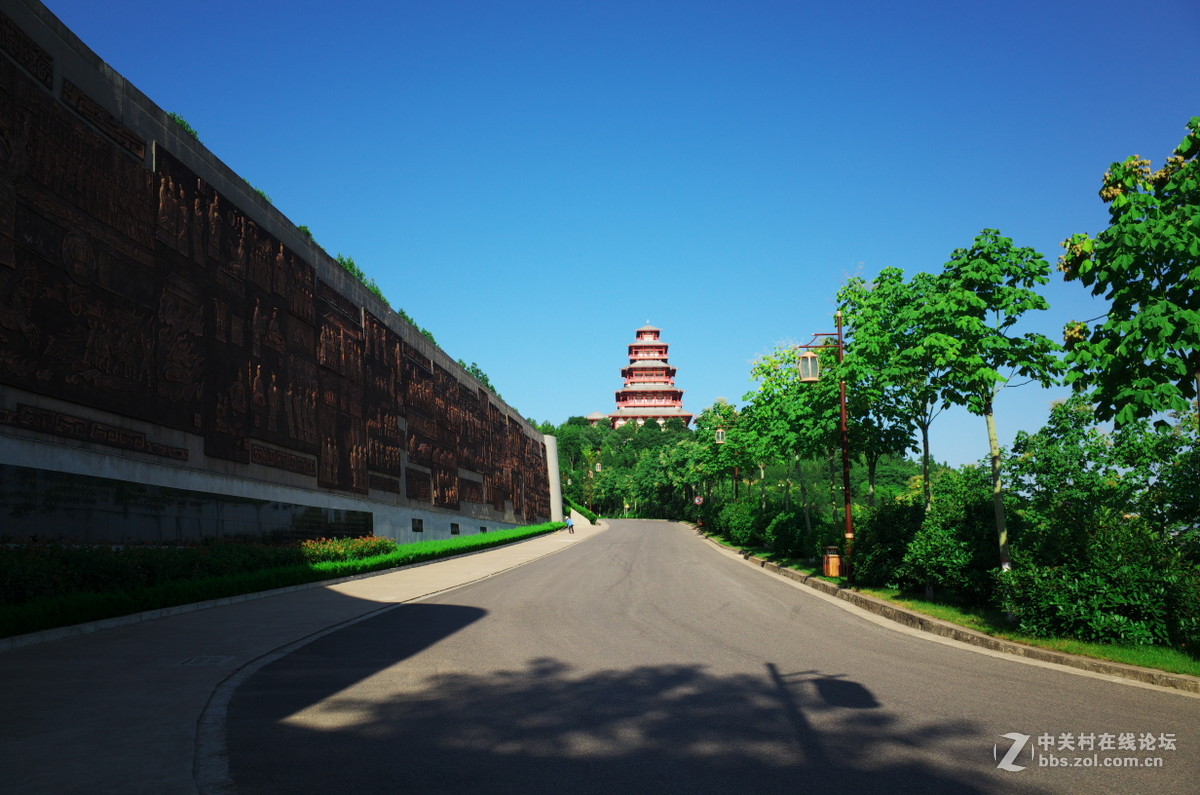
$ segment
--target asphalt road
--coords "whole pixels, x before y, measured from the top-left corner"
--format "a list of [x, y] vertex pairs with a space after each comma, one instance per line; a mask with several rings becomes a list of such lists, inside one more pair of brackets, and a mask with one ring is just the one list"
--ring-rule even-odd
[[1200, 776], [1200, 698], [1096, 678], [970, 650], [882, 625], [719, 551], [686, 526], [664, 522], [611, 521], [612, 529], [576, 546], [489, 579], [389, 611], [318, 639], [248, 676], [231, 696], [226, 731], [231, 776], [240, 792], [688, 792], [1195, 792]]

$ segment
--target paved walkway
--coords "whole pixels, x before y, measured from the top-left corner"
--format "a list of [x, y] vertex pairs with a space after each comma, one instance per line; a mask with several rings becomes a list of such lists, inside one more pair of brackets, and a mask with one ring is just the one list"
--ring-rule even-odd
[[576, 533], [563, 531], [494, 549], [327, 585], [254, 596], [215, 606], [0, 651], [0, 793], [187, 793], [222, 790], [223, 700], [239, 680], [239, 672], [249, 672], [300, 643], [390, 608], [493, 575], [579, 543], [604, 529], [575, 514]]

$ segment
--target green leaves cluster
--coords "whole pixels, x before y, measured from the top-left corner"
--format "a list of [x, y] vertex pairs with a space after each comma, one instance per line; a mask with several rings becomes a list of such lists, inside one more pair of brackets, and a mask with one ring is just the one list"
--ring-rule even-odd
[[366, 273], [357, 265], [352, 257], [339, 252], [334, 258], [342, 268], [361, 282], [371, 292], [381, 299], [386, 305], [390, 306], [390, 304], [373, 278], [368, 277]]
[[1012, 533], [1013, 569], [998, 572], [990, 537], [992, 496], [986, 467], [970, 466], [943, 472], [934, 479], [932, 508], [919, 519], [904, 503], [881, 506], [860, 524], [855, 574], [860, 582], [917, 591], [930, 587], [980, 605], [991, 605], [1015, 616], [1022, 631], [1032, 634], [1117, 643], [1148, 643], [1193, 648], [1200, 639], [1200, 505], [1195, 497], [1199, 483], [1196, 419], [1189, 414], [1160, 425], [1138, 420], [1110, 431], [1099, 425], [1087, 400], [1078, 395], [1054, 407], [1045, 426], [1035, 433], [1020, 433], [1001, 464], [1009, 487], [1004, 495]]
[[490, 390], [498, 397], [502, 397], [498, 391], [497, 391], [487, 375], [478, 364], [474, 362], [468, 363], [459, 358], [458, 363], [466, 372], [474, 377]]
[[180, 114], [176, 112], [168, 112], [168, 117], [182, 128], [184, 132], [198, 142], [202, 142], [195, 128]]
[[[987, 228], [967, 246], [955, 249], [940, 270], [906, 277], [900, 268], [885, 268], [873, 280], [850, 279], [836, 297], [846, 328], [845, 358], [839, 361], [833, 340], [818, 334], [823, 378], [817, 384], [801, 384], [796, 367], [801, 349], [782, 344], [755, 362], [751, 374], [757, 385], [741, 410], [721, 401], [699, 413], [695, 431], [672, 436], [655, 427], [593, 428], [584, 419], [559, 430], [563, 468], [578, 503], [644, 515], [698, 518], [746, 545], [768, 545], [775, 553], [810, 555], [839, 538], [839, 383], [845, 383], [859, 534], [852, 558], [861, 581], [917, 589], [932, 587], [1015, 614], [1027, 632], [1131, 643], [1200, 644], [1200, 457], [1194, 401], [1200, 389], [1200, 121], [1192, 119], [1187, 136], [1159, 171], [1138, 156], [1111, 166], [1100, 196], [1110, 207], [1110, 227], [1097, 235], [1068, 238], [1060, 269], [1112, 305], [1102, 322], [1073, 321], [1066, 326], [1066, 348], [1026, 327], [1030, 315], [1050, 309], [1041, 291], [1051, 270], [1043, 255]], [[1065, 376], [1078, 394], [1053, 410], [1043, 430], [1019, 434], [1008, 452], [999, 446], [994, 404], [1001, 388], [1032, 382], [1049, 387]], [[985, 419], [989, 454], [983, 466], [935, 469], [928, 443], [930, 424], [949, 406], [960, 406]], [[896, 465], [914, 448], [922, 452], [922, 475], [907, 482]], [[887, 499], [874, 499], [877, 465], [892, 474]], [[690, 505], [694, 495], [706, 497], [703, 510]]]
[[1152, 644], [1194, 649], [1200, 640], [1200, 577], [1195, 556], [1183, 538], [1166, 536], [1142, 517], [1128, 514], [1107, 516], [1099, 525], [1093, 526], [1072, 559], [1057, 565], [1026, 565], [1001, 574], [997, 577], [999, 602], [1018, 617], [1020, 629], [1034, 635], [1071, 637], [1089, 641], [1142, 645]]
[[1188, 411], [1200, 390], [1200, 139], [1200, 115], [1188, 121], [1188, 133], [1160, 170], [1153, 171], [1149, 161], [1136, 155], [1109, 166], [1099, 195], [1109, 206], [1110, 226], [1094, 238], [1079, 233], [1064, 241], [1059, 266], [1069, 280], [1076, 280], [1111, 303], [1107, 316], [1092, 328], [1082, 321], [1071, 321], [1066, 330], [1069, 346], [1067, 382], [1089, 395], [1097, 406], [1097, 417], [1123, 423], [1165, 411]]

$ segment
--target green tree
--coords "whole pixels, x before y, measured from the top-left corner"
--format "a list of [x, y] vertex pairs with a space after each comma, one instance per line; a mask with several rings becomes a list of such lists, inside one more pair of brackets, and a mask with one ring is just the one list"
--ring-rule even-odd
[[923, 307], [925, 314], [924, 327], [935, 330], [923, 338], [931, 353], [935, 366], [946, 369], [939, 383], [943, 399], [986, 419], [991, 466], [993, 501], [1001, 567], [1011, 568], [1003, 493], [1001, 452], [995, 424], [994, 399], [1014, 376], [1046, 386], [1053, 384], [1061, 367], [1056, 354], [1060, 347], [1040, 333], [1016, 334], [1014, 327], [1027, 312], [1048, 309], [1048, 302], [1033, 288], [1047, 282], [1050, 267], [1041, 254], [1031, 248], [1014, 247], [1012, 240], [991, 229], [984, 229], [969, 249], [956, 249], [936, 281], [937, 289]]
[[1167, 418], [1152, 422], [1148, 419], [1138, 420], [1119, 426], [1113, 433], [1114, 460], [1124, 479], [1132, 484], [1129, 490], [1133, 497], [1128, 511], [1142, 516], [1163, 536], [1176, 540], [1196, 539], [1200, 531], [1200, 513], [1197, 509], [1197, 496], [1200, 492], [1200, 440], [1197, 434], [1197, 418], [1192, 412], [1184, 414], [1173, 413]]
[[[814, 384], [801, 383], [798, 369], [800, 349], [793, 345], [781, 345], [755, 361], [750, 376], [757, 384], [757, 389], [744, 397], [754, 409], [752, 415], [756, 433], [765, 445], [776, 452], [776, 460], [790, 463], [801, 489], [801, 505], [807, 536], [813, 535], [814, 505], [810, 499], [804, 459], [827, 459], [830, 450], [840, 445], [839, 426], [839, 391], [836, 377], [826, 377]], [[836, 365], [836, 356], [829, 350], [818, 350], [818, 355], [825, 370]]]
[[1094, 238], [1079, 233], [1066, 240], [1059, 266], [1069, 280], [1077, 279], [1096, 296], [1102, 296], [1110, 303], [1106, 317], [1092, 329], [1082, 321], [1072, 321], [1066, 328], [1069, 370], [1066, 381], [1090, 396], [1097, 406], [1097, 418], [1122, 423], [1170, 410], [1186, 412], [1200, 392], [1200, 234], [1200, 115], [1189, 120], [1187, 135], [1159, 171], [1152, 171], [1150, 162], [1136, 155], [1109, 166], [1099, 195], [1109, 206], [1110, 226]]
[[[914, 590], [923, 586], [929, 596], [935, 587], [947, 590], [978, 604], [984, 604], [992, 593], [993, 583], [992, 573], [995, 568], [994, 512], [989, 493], [991, 477], [984, 467], [969, 464], [957, 470], [943, 470], [933, 483], [934, 499], [920, 526], [908, 542], [901, 561], [894, 574], [895, 580], [902, 588]], [[1011, 500], [1013, 495], [1002, 495]]]
[[[659, 435], [668, 439], [667, 443], [642, 450], [628, 480], [629, 492], [622, 498], [633, 507], [636, 516], [651, 518], [681, 518], [692, 513], [690, 501], [702, 479], [702, 474], [696, 463], [699, 446], [695, 439], [684, 437], [671, 440], [666, 431], [660, 431]], [[646, 432], [644, 425], [640, 433]]]
[[1048, 424], [1035, 434], [1019, 434], [1007, 467], [1023, 505], [1016, 511], [1026, 522], [1015, 545], [1017, 566], [998, 577], [1000, 605], [1019, 618], [1023, 631], [1106, 642], [1194, 645], [1200, 638], [1200, 516], [1196, 504], [1200, 473], [1196, 458], [1196, 418], [1191, 412], [1177, 417], [1175, 423], [1133, 419], [1108, 433], [1097, 426], [1085, 396], [1078, 394], [1053, 409]]
[[1053, 405], [1047, 424], [1034, 433], [1018, 432], [1004, 468], [1010, 489], [1021, 496], [1021, 506], [1017, 509], [1024, 521], [1023, 539], [1015, 553], [1022, 565], [1034, 564], [1052, 566], [1071, 562], [1082, 554], [1090, 537], [1107, 517], [1130, 510], [1140, 478], [1127, 476], [1130, 471], [1120, 466], [1112, 436], [1095, 425], [1092, 409], [1083, 396], [1075, 395], [1070, 400]]
[[1077, 394], [1053, 407], [1046, 425], [1035, 433], [1018, 433], [1005, 466], [1011, 489], [1020, 494], [1025, 528], [1017, 557], [1027, 563], [1049, 566], [1070, 564], [1085, 554], [1092, 537], [1113, 522], [1137, 515], [1158, 531], [1165, 544], [1181, 544], [1200, 527], [1200, 511], [1196, 511], [1197, 475], [1195, 419], [1188, 413], [1175, 424], [1134, 419], [1109, 433], [1097, 425], [1093, 409], [1084, 396]]
[[[334, 258], [343, 269], [360, 281], [369, 291], [375, 295], [386, 305], [390, 307], [390, 303], [374, 279], [367, 276], [365, 272], [358, 266], [352, 257], [339, 252]], [[419, 330], [433, 341], [432, 336], [423, 329]], [[403, 311], [398, 311], [400, 315], [411, 321]]]
[[922, 459], [922, 482], [925, 510], [931, 505], [931, 460], [928, 432], [933, 421], [947, 405], [939, 387], [951, 366], [928, 339], [932, 330], [928, 322], [941, 320], [924, 309], [939, 296], [936, 278], [927, 273], [917, 273], [907, 284], [900, 268], [886, 268], [873, 280], [852, 279], [838, 292], [839, 306], [845, 314], [849, 335], [844, 366], [847, 380], [855, 384], [855, 391], [864, 390], [880, 415], [877, 421], [892, 436], [881, 448], [888, 452], [905, 450], [913, 428], [920, 433]]
[[[723, 398], [718, 398], [712, 405], [702, 410], [695, 420], [697, 438], [703, 447], [703, 455], [702, 460], [705, 471], [709, 472], [711, 477], [718, 478], [725, 474], [732, 474], [736, 478], [741, 469], [749, 464], [747, 453], [744, 445], [737, 442], [739, 411]], [[723, 431], [722, 442], [717, 441], [717, 430]], [[731, 435], [735, 444], [730, 444]]]
[[670, 495], [668, 512], [660, 514], [664, 518], [698, 517], [699, 513], [691, 500], [700, 493], [702, 485], [707, 475], [703, 463], [704, 455], [703, 446], [690, 431], [685, 431], [687, 435], [674, 443], [657, 451], [655, 462], [658, 471], [660, 488], [668, 490]]

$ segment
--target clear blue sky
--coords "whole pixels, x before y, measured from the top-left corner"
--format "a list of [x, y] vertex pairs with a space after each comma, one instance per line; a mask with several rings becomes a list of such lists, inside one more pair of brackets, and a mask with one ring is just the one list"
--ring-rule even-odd
[[[479, 363], [511, 406], [540, 422], [613, 409], [627, 345], [646, 320], [664, 329], [688, 408], [697, 413], [720, 396], [738, 402], [751, 387], [749, 365], [761, 353], [832, 327], [835, 291], [851, 275], [871, 276], [887, 266], [934, 271], [984, 228], [995, 228], [1055, 261], [1068, 234], [1103, 230], [1108, 213], [1096, 194], [1107, 165], [1137, 152], [1159, 164], [1183, 136], [1186, 120], [1200, 111], [1200, 4], [1196, 0], [880, 1], [805, 2], [408, 0], [208, 0], [201, 2], [50, 0], [46, 3], [83, 41], [163, 108], [184, 115], [208, 147], [334, 254], [347, 253], [453, 357]], [[977, 460], [988, 451], [983, 420], [953, 411], [933, 423], [933, 456], [954, 465]], [[1056, 278], [1045, 290], [1052, 309], [1025, 326], [1059, 338], [1062, 324], [1102, 313], [1079, 285]], [[1041, 425], [1053, 393], [1025, 387], [1005, 393], [996, 414], [1003, 440]]]

